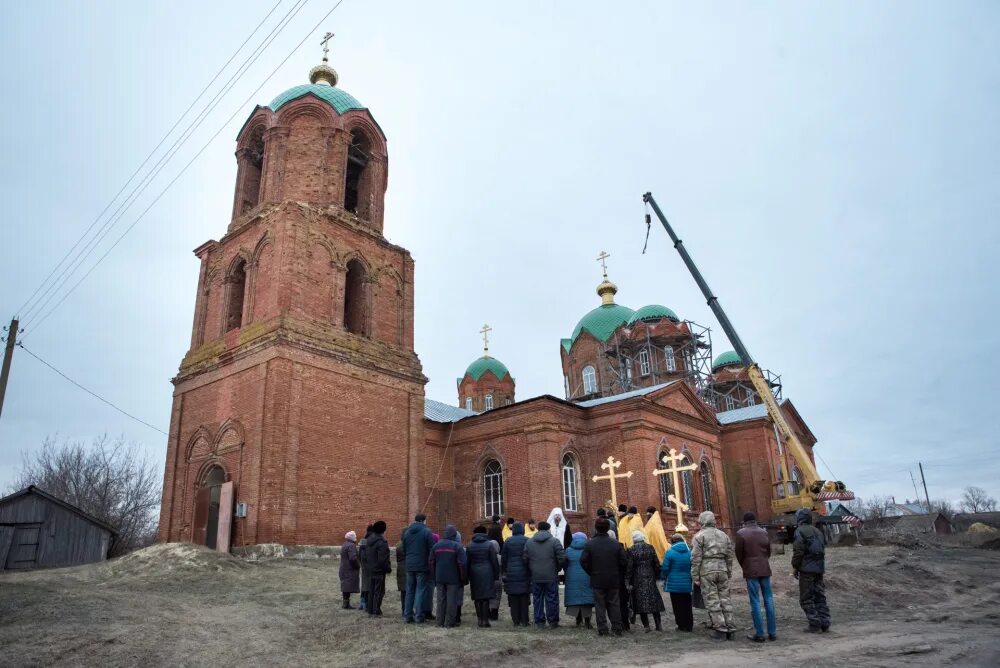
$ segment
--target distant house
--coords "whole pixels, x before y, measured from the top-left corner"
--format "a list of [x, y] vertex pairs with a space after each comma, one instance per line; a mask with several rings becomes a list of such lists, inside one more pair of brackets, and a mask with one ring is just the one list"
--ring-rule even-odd
[[105, 560], [117, 531], [112, 527], [76, 507], [32, 485], [0, 500], [0, 570], [25, 570], [34, 568], [76, 565]]
[[980, 513], [958, 513], [953, 516], [952, 521], [955, 527], [956, 531], [967, 531], [972, 524], [979, 522], [996, 529], [1000, 530], [1000, 512], [984, 512]]
[[902, 504], [893, 504], [888, 510], [886, 517], [898, 516], [925, 515], [928, 513], [927, 508], [921, 503], [906, 503]]
[[893, 529], [898, 532], [909, 533], [927, 533], [948, 534], [953, 533], [953, 527], [951, 522], [943, 513], [933, 513], [913, 514], [885, 517], [875, 525], [879, 528]]

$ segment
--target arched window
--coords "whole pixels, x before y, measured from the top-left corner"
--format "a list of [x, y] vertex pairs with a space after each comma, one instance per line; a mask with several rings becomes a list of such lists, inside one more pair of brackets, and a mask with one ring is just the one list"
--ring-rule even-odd
[[344, 201], [345, 210], [359, 214], [359, 204], [363, 204], [363, 177], [370, 157], [370, 143], [361, 130], [356, 129], [351, 132], [351, 143], [348, 149]]
[[633, 368], [632, 370], [633, 363], [631, 358], [625, 357], [623, 360], [623, 385], [630, 388], [632, 380]]
[[367, 335], [367, 272], [363, 264], [355, 258], [348, 262], [345, 286], [344, 309], [344, 326], [350, 332], [361, 335]]
[[473, 410], [473, 400], [470, 396], [465, 399], [465, 408], [470, 411]]
[[[693, 489], [692, 470], [687, 470], [682, 472], [681, 473], [681, 483], [682, 485], [684, 498], [682, 500], [685, 504], [692, 508], [694, 507], [693, 496]], [[685, 456], [680, 462], [680, 466], [689, 466], [691, 463], [689, 459]]]
[[494, 406], [493, 405], [493, 394], [487, 394], [484, 398], [485, 406], [485, 410], [492, 410]]
[[794, 493], [799, 493], [801, 489], [802, 480], [802, 476], [800, 471], [797, 466], [793, 465], [790, 474], [791, 480], [792, 478], [793, 487], [792, 489]]
[[241, 258], [234, 263], [226, 280], [228, 288], [227, 309], [225, 322], [226, 326], [225, 330], [229, 331], [241, 327], [242, 321], [246, 280], [245, 261]]
[[726, 410], [734, 410], [736, 407], [736, 402], [733, 396], [730, 394], [725, 396], [725, 406]]
[[584, 394], [591, 394], [597, 392], [597, 388], [596, 373], [594, 367], [587, 365], [582, 371], [584, 390]]
[[252, 133], [245, 149], [245, 153], [241, 153], [239, 168], [241, 173], [239, 183], [240, 191], [237, 196], [237, 215], [240, 215], [256, 207], [260, 200], [260, 194], [262, 179], [262, 171], [264, 156], [264, 142], [263, 138], [264, 126], [260, 125]]
[[[675, 494], [673, 487], [673, 480], [671, 475], [659, 475], [659, 487], [662, 507], [674, 507], [669, 499], [670, 495]], [[662, 461], [667, 454], [660, 451], [656, 465], [658, 469], [664, 469], [668, 468], [667, 464]]]
[[667, 372], [675, 372], [677, 369], [676, 365], [676, 361], [674, 349], [672, 346], [665, 346], [664, 349], [666, 368]]
[[495, 460], [489, 460], [484, 467], [482, 483], [483, 495], [483, 517], [490, 517], [494, 515], [504, 515], [503, 475], [500, 463]]
[[579, 473], [575, 459], [572, 454], [566, 453], [563, 458], [562, 465], [563, 487], [563, 509], [566, 511], [577, 511], [579, 508], [579, 494], [578, 487]]
[[643, 376], [649, 375], [650, 371], [649, 354], [647, 350], [644, 349], [640, 351], [639, 356], [640, 374]]
[[699, 474], [701, 486], [701, 491], [704, 510], [712, 510], [712, 500], [711, 487], [710, 470], [707, 462], [703, 461], [699, 467]]

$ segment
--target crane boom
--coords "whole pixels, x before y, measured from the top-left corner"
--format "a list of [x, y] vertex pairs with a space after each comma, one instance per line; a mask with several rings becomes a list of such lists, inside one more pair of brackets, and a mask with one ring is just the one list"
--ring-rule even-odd
[[769, 418], [775, 426], [784, 447], [796, 461], [805, 479], [798, 494], [788, 493], [781, 498], [772, 500], [772, 510], [776, 513], [787, 513], [795, 511], [802, 507], [821, 508], [823, 500], [838, 499], [854, 499], [853, 493], [847, 491], [842, 482], [822, 480], [811, 458], [782, 413], [760, 368], [745, 346], [719, 302], [684, 246], [683, 242], [676, 234], [657, 204], [651, 193], [643, 194], [643, 201], [651, 207], [672, 241], [676, 249], [698, 285], [726, 335], [746, 366], [750, 381], [766, 407]]

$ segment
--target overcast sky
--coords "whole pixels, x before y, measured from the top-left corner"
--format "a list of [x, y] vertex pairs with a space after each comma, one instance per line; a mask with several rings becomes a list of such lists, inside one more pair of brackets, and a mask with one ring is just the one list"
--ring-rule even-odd
[[[456, 404], [455, 379], [481, 351], [480, 326], [494, 327], [491, 351], [512, 370], [519, 398], [563, 393], [558, 344], [597, 303], [598, 252], [610, 252], [609, 273], [625, 306], [664, 303], [683, 317], [712, 328], [716, 354], [730, 347], [661, 228], [653, 228], [645, 256], [642, 192], [652, 190], [760, 364], [782, 374], [785, 389], [819, 439], [820, 473], [844, 480], [861, 495], [915, 496], [910, 475], [923, 460], [932, 497], [956, 497], [971, 483], [1000, 496], [995, 410], [1000, 353], [997, 253], [1000, 248], [1000, 3], [492, 3], [347, 0], [257, 93], [245, 101], [329, 9], [334, 0], [309, 0], [107, 237], [95, 260], [220, 127], [220, 135], [83, 284], [35, 331], [29, 319], [25, 346], [82, 384], [165, 432], [169, 422], [173, 376], [189, 343], [198, 264], [190, 250], [226, 231], [233, 201], [235, 134], [253, 107], [302, 82], [320, 57], [320, 32], [334, 30], [331, 58], [344, 88], [369, 107], [390, 140], [385, 236], [412, 251], [416, 264], [416, 343], [432, 399]], [[10, 318], [276, 1], [4, 2], [0, 11], [0, 156], [0, 192], [6, 211], [0, 250], [0, 318]], [[50, 436], [83, 440], [105, 431], [138, 441], [161, 470], [166, 437], [105, 406], [18, 350], [0, 426], [0, 488], [9, 485], [21, 456]], [[284, 0], [250, 49], [294, 3]]]

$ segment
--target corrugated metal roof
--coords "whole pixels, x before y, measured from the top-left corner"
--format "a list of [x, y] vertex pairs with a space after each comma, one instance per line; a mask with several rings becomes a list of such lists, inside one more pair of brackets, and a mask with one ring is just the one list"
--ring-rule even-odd
[[724, 425], [745, 421], [762, 418], [767, 416], [767, 408], [764, 403], [717, 413], [716, 416], [719, 422]]
[[425, 419], [436, 422], [443, 423], [449, 423], [456, 422], [464, 418], [478, 415], [478, 413], [466, 409], [425, 398], [424, 415]]
[[651, 393], [680, 381], [675, 380], [653, 386], [611, 396], [574, 403], [582, 407], [590, 407], [622, 400]]

